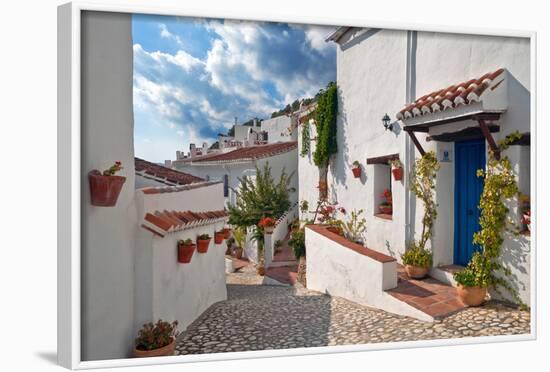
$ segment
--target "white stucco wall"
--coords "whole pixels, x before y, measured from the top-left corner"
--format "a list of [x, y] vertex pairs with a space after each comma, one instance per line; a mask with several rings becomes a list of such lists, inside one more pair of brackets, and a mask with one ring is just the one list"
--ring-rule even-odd
[[[207, 309], [213, 303], [227, 299], [227, 293], [225, 281], [225, 251], [227, 246], [225, 241], [218, 245], [214, 243], [214, 233], [224, 227], [224, 221], [212, 224], [174, 233], [168, 234], [163, 238], [158, 237], [143, 229], [138, 232], [138, 244], [136, 248], [136, 259], [135, 324], [136, 332], [143, 323], [160, 319], [168, 321], [178, 320], [179, 324], [178, 329], [182, 331]], [[177, 240], [190, 238], [195, 241], [198, 235], [208, 233], [212, 238], [208, 252], [203, 254], [195, 251], [190, 263], [182, 264], [177, 262]]]
[[[267, 158], [259, 159], [255, 161], [239, 163], [231, 163], [211, 165], [201, 165], [200, 163], [190, 164], [177, 164], [176, 169], [205, 179], [216, 180], [223, 180], [224, 175], [228, 174], [229, 188], [230, 186], [229, 195], [225, 201], [229, 203], [235, 203], [236, 197], [234, 193], [231, 189], [238, 189], [240, 183], [239, 178], [255, 175], [255, 167], [262, 169], [268, 161], [271, 168], [271, 174], [276, 183], [280, 178], [284, 168], [287, 174], [294, 172], [291, 182], [291, 186], [298, 190], [298, 176], [297, 167], [298, 169], [297, 148], [288, 152]], [[297, 191], [290, 194], [291, 203], [297, 201], [298, 195]], [[222, 197], [223, 195], [223, 187], [222, 189]]]
[[289, 128], [291, 128], [294, 119], [290, 116], [283, 115], [278, 117], [270, 119], [263, 120], [261, 123], [261, 130], [268, 132], [268, 143], [283, 142], [292, 141], [296, 140], [296, 131], [293, 130], [289, 132]]
[[430, 316], [395, 298], [384, 291], [397, 287], [397, 280], [396, 261], [382, 263], [370, 257], [363, 255], [328, 238], [311, 229], [306, 227], [306, 231], [307, 288], [334, 296], [338, 296], [360, 304], [374, 307], [397, 314], [409, 316], [428, 321], [434, 320]]
[[[82, 300], [81, 353], [83, 360], [111, 359], [130, 356], [134, 334], [133, 278], [136, 213], [134, 202], [134, 165], [132, 91], [132, 59], [131, 14], [86, 12], [82, 13], [82, 77], [81, 88], [82, 172], [81, 176], [82, 188], [82, 225], [81, 256]], [[108, 168], [117, 160], [121, 161], [124, 167], [120, 174], [127, 178], [115, 207], [97, 207], [90, 204], [88, 172], [95, 168], [102, 170]]]

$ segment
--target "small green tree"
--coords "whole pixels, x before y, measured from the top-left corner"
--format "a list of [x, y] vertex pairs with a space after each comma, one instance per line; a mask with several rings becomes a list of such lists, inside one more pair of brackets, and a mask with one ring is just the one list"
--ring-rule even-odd
[[229, 215], [229, 223], [233, 225], [246, 227], [256, 225], [263, 217], [270, 217], [277, 219], [290, 208], [289, 194], [294, 190], [289, 186], [293, 174], [288, 175], [283, 168], [280, 178], [277, 183], [272, 179], [269, 163], [266, 163], [263, 169], [256, 168], [256, 175], [255, 180], [249, 177], [239, 178], [240, 186], [239, 190], [233, 189], [236, 195], [236, 205], [228, 205]]

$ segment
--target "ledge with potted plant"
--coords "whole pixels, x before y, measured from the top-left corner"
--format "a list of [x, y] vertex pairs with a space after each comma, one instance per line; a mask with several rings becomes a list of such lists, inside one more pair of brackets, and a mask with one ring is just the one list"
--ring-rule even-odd
[[139, 331], [135, 343], [133, 351], [134, 356], [139, 358], [146, 357], [169, 356], [174, 355], [176, 344], [176, 338], [178, 334], [177, 329], [178, 322], [176, 321], [170, 323], [165, 321], [159, 320], [154, 324], [151, 322], [143, 325], [143, 326]]
[[207, 253], [211, 239], [210, 235], [206, 234], [202, 234], [198, 236], [197, 241], [197, 251], [200, 253]]
[[390, 217], [393, 213], [393, 205], [392, 194], [391, 190], [385, 188], [381, 196], [383, 200], [379, 205], [378, 207], [379, 213], [385, 215], [390, 215]]
[[184, 240], [178, 240], [177, 246], [178, 250], [178, 262], [181, 263], [189, 263], [191, 260], [193, 255], [196, 248], [196, 246], [191, 239], [188, 239]]
[[116, 161], [111, 167], [101, 173], [96, 169], [89, 172], [89, 179], [91, 198], [91, 205], [108, 207], [116, 205], [120, 192], [127, 177], [117, 176], [116, 173], [123, 169], [122, 165], [120, 161]]
[[337, 218], [337, 213], [346, 214], [346, 208], [340, 207], [336, 204], [331, 204], [325, 200], [320, 200], [318, 203], [318, 207], [315, 213], [314, 220], [322, 224], [327, 225], [327, 230], [334, 233], [339, 235], [343, 235], [342, 225], [342, 221]]
[[275, 228], [276, 222], [273, 218], [269, 217], [264, 217], [259, 221], [258, 226], [267, 234], [272, 234]]
[[360, 178], [361, 176], [362, 169], [361, 168], [361, 164], [357, 160], [353, 162], [352, 167], [352, 172], [355, 178]]
[[351, 211], [349, 220], [341, 223], [341, 227], [345, 238], [355, 243], [363, 245], [363, 234], [366, 229], [366, 219], [360, 216], [364, 213], [364, 209], [355, 210], [355, 209]]
[[405, 253], [401, 255], [402, 261], [405, 266], [405, 270], [407, 274], [410, 278], [416, 279], [420, 279], [424, 278], [427, 274], [432, 265], [433, 258], [432, 257], [432, 252], [429, 251], [412, 243], [411, 244]]
[[398, 181], [402, 180], [403, 174], [403, 169], [401, 161], [398, 159], [393, 159], [389, 161], [389, 162], [394, 179], [394, 180]]

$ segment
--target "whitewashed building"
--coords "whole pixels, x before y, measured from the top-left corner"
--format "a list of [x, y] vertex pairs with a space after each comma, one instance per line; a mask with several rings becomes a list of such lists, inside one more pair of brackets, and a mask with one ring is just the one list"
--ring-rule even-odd
[[[423, 206], [409, 190], [409, 174], [414, 161], [425, 151], [434, 150], [442, 166], [437, 176], [436, 196], [438, 209], [431, 246], [435, 263], [430, 275], [446, 283], [453, 284], [451, 271], [466, 264], [475, 248], [471, 241], [479, 219], [478, 203], [483, 181], [475, 175], [477, 169], [485, 167], [488, 149], [497, 141], [517, 130], [523, 134], [523, 138], [505, 152], [512, 162], [521, 193], [530, 196], [530, 60], [531, 52], [529, 39], [519, 38], [340, 27], [327, 40], [337, 43], [337, 77], [339, 108], [337, 135], [338, 151], [331, 163], [328, 176], [329, 199], [348, 209], [364, 209], [367, 222], [365, 244], [370, 251], [392, 258], [399, 263], [407, 241], [411, 241], [421, 233]], [[374, 299], [371, 295], [360, 296], [364, 288], [331, 288], [332, 293], [360, 297], [359, 301], [395, 312], [422, 318], [399, 306], [379, 293], [397, 285], [395, 265], [383, 260], [377, 264], [366, 264], [362, 269], [372, 271], [362, 283], [373, 283], [380, 295]], [[503, 247], [503, 262], [512, 272], [512, 283], [524, 303], [530, 304], [530, 234], [508, 235]], [[330, 277], [329, 267], [338, 265], [338, 256], [323, 255], [319, 251], [321, 235], [309, 228], [308, 234], [308, 283], [320, 290], [327, 290], [337, 282], [325, 283], [323, 277]], [[316, 206], [319, 174], [311, 156], [315, 148], [315, 126], [309, 125], [311, 141], [309, 154], [299, 159], [299, 199]], [[381, 215], [378, 210], [383, 189], [391, 189], [393, 197], [393, 211], [391, 215]], [[402, 180], [397, 181], [391, 176], [390, 159], [398, 159], [403, 163], [404, 173]], [[514, 201], [510, 215], [519, 226], [521, 217], [519, 201]], [[354, 178], [351, 168], [354, 161], [361, 163], [362, 173], [360, 178]], [[351, 272], [339, 278], [340, 283], [358, 283]], [[312, 268], [322, 256], [323, 274]], [[385, 128], [382, 118], [387, 114], [391, 118]], [[348, 256], [349, 265], [357, 265], [358, 261]], [[298, 147], [302, 149], [302, 139], [298, 134]], [[310, 260], [310, 252], [317, 257]]]

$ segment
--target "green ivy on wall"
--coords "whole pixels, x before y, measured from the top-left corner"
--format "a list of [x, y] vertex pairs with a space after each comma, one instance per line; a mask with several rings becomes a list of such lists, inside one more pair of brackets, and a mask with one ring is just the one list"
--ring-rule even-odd
[[317, 128], [317, 143], [313, 158], [315, 165], [321, 168], [325, 168], [329, 166], [330, 157], [337, 152], [337, 140], [336, 136], [337, 132], [337, 115], [338, 111], [337, 92], [337, 87], [335, 83], [331, 82], [318, 98], [315, 116], [315, 121]]
[[308, 155], [310, 150], [310, 135], [309, 120], [307, 120], [302, 124], [301, 142], [302, 140], [300, 156], [304, 157]]

